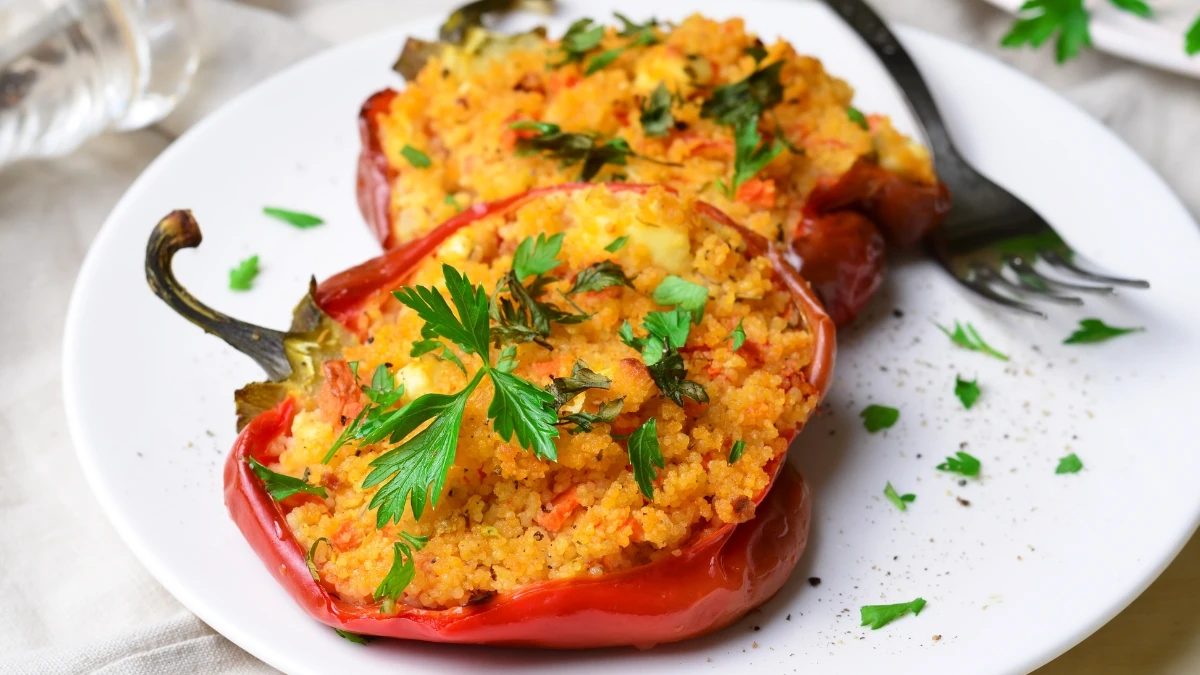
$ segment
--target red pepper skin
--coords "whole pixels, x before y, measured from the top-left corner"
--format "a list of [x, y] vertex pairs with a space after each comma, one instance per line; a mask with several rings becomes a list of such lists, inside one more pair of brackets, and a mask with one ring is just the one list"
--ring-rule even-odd
[[864, 309], [883, 282], [886, 265], [886, 244], [880, 232], [867, 218], [853, 211], [839, 211], [826, 215], [801, 215], [792, 232], [791, 250], [793, 262], [804, 277], [810, 282], [837, 326], [847, 325]]
[[[290, 398], [275, 409], [259, 415], [242, 430], [227, 461], [224, 474], [225, 502], [236, 524], [273, 576], [311, 616], [327, 625], [362, 634], [442, 642], [554, 648], [585, 648], [632, 645], [643, 648], [696, 636], [726, 626], [771, 597], [784, 584], [806, 546], [811, 513], [811, 495], [803, 479], [780, 458], [766, 467], [772, 481], [755, 499], [756, 518], [738, 525], [728, 524], [701, 532], [676, 555], [617, 573], [535, 583], [461, 607], [437, 610], [400, 606], [393, 615], [381, 614], [377, 605], [359, 605], [340, 600], [309, 574], [304, 553], [284, 518], [290, 503], [273, 501], [246, 462], [247, 456], [266, 462], [274, 439], [289, 432], [295, 404]], [[512, 209], [549, 193], [596, 187], [590, 184], [552, 186], [470, 210], [422, 238], [330, 279], [318, 287], [316, 302], [332, 317], [362, 334], [365, 327], [355, 321], [366, 300], [395, 288], [446, 237], [479, 217]], [[806, 377], [822, 397], [829, 387], [834, 355], [834, 325], [805, 281], [764, 238], [746, 230], [713, 206], [700, 202], [695, 207], [707, 217], [741, 231], [751, 253], [768, 255], [778, 276], [792, 292], [813, 335], [814, 355]], [[643, 192], [651, 186], [611, 184], [609, 190]]]
[[386, 114], [398, 91], [386, 89], [373, 94], [364, 104], [359, 114], [359, 127], [362, 146], [358, 163], [356, 193], [360, 210], [370, 228], [385, 249], [389, 249], [392, 238], [390, 210], [392, 185], [395, 179], [395, 168], [390, 166], [382, 149], [378, 126], [380, 116]]

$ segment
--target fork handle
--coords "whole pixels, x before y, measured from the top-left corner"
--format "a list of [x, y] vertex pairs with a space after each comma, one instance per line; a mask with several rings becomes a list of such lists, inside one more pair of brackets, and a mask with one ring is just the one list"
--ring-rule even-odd
[[935, 163], [939, 173], [949, 173], [947, 164], [957, 164], [962, 161], [946, 128], [942, 117], [923, 77], [912, 59], [892, 32], [874, 10], [862, 0], [825, 0], [826, 4], [846, 22], [871, 48], [901, 88], [928, 136]]

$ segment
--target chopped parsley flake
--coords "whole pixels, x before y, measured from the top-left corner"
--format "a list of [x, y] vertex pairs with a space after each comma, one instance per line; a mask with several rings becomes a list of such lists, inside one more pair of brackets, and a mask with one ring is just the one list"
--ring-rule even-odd
[[961, 451], [957, 451], [954, 457], [947, 457], [945, 462], [941, 463], [936, 467], [938, 470], [956, 473], [969, 477], [973, 477], [978, 475], [981, 469], [981, 464], [980, 460], [965, 452]]
[[328, 497], [324, 487], [311, 485], [302, 479], [274, 472], [251, 457], [247, 457], [247, 461], [252, 471], [263, 483], [264, 487], [273, 500], [281, 501], [298, 493], [307, 493], [323, 498]]
[[409, 145], [405, 145], [401, 151], [402, 156], [415, 168], [429, 168], [432, 164], [430, 158], [424, 153]]
[[666, 135], [674, 124], [672, 109], [673, 99], [665, 83], [660, 83], [646, 100], [642, 108], [640, 120], [645, 136], [650, 137], [658, 137]]
[[597, 291], [616, 286], [624, 286], [633, 288], [632, 281], [628, 278], [620, 265], [612, 261], [604, 261], [590, 265], [578, 273], [571, 288], [566, 293], [567, 297], [577, 293]]
[[907, 511], [907, 504], [915, 501], [916, 497], [914, 494], [899, 495], [890, 482], [885, 485], [884, 493], [885, 497], [895, 505], [900, 511]]
[[860, 414], [864, 422], [864, 426], [868, 432], [873, 433], [892, 427], [898, 420], [900, 412], [895, 408], [872, 404], [862, 410]]
[[317, 216], [301, 212], [274, 207], [263, 207], [264, 214], [275, 218], [300, 229], [306, 229], [323, 224], [324, 220]]
[[909, 612], [918, 616], [927, 603], [923, 598], [918, 598], [910, 602], [888, 605], [867, 605], [860, 608], [862, 626], [870, 626], [873, 631], [882, 627]]
[[237, 267], [230, 270], [229, 277], [229, 286], [231, 290], [247, 291], [251, 289], [253, 281], [259, 273], [259, 257], [255, 255], [240, 262]]
[[654, 491], [653, 481], [658, 477], [654, 467], [661, 469], [665, 468], [665, 463], [658, 443], [655, 418], [650, 418], [633, 432], [628, 441], [628, 450], [635, 481], [638, 485], [640, 490], [645, 497], [652, 500]]
[[868, 121], [862, 112], [854, 107], [852, 106], [847, 109], [847, 115], [850, 120], [859, 126], [864, 130], [869, 130]]
[[735, 463], [744, 453], [746, 445], [746, 442], [742, 440], [738, 440], [733, 443], [729, 454], [728, 461], [729, 465]]
[[401, 540], [393, 543], [393, 563], [388, 573], [374, 592], [373, 599], [377, 602], [383, 601], [380, 608], [383, 613], [390, 614], [396, 602], [405, 589], [415, 577], [414, 553], [421, 550], [428, 543], [428, 537], [417, 536], [401, 531], [400, 536]]
[[1055, 472], [1057, 474], [1064, 474], [1077, 473], [1083, 468], [1083, 464], [1081, 460], [1074, 452], [1060, 459]]
[[1085, 344], [1102, 342], [1120, 336], [1135, 332], [1144, 331], [1142, 327], [1128, 328], [1120, 328], [1107, 325], [1101, 320], [1094, 318], [1080, 320], [1080, 326], [1062, 343], [1067, 344]]
[[1009, 357], [993, 348], [982, 339], [972, 324], [967, 323], [965, 329], [956, 320], [953, 332], [939, 324], [934, 324], [949, 337], [954, 344], [967, 349], [984, 353], [1003, 361], [1008, 361]]
[[960, 376], [956, 376], [956, 382], [954, 392], [966, 409], [969, 409], [975, 404], [981, 393], [980, 389], [977, 384], [977, 379], [969, 381], [965, 380]]
[[336, 628], [334, 628], [334, 631], [343, 638], [355, 644], [364, 645], [368, 644], [369, 640], [367, 636], [362, 635]]
[[732, 339], [732, 351], [737, 352], [744, 344], [747, 338], [743, 328], [743, 322], [740, 318], [738, 323], [727, 339]]
[[611, 253], [614, 253], [622, 248], [627, 242], [629, 238], [628, 236], [622, 236], [615, 239], [606, 246], [605, 245], [605, 250]]

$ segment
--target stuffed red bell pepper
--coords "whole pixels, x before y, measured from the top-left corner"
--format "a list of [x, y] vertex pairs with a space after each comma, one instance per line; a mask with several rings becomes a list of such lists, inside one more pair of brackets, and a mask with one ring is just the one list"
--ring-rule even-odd
[[433, 641], [571, 648], [653, 644], [684, 639], [727, 625], [770, 597], [785, 582], [806, 544], [810, 504], [807, 487], [785, 464], [785, 452], [829, 386], [834, 352], [833, 324], [805, 283], [772, 246], [710, 205], [661, 187], [584, 184], [546, 188], [466, 211], [422, 238], [324, 282], [301, 304], [288, 334], [254, 328], [210, 311], [177, 287], [168, 267], [174, 251], [200, 241], [189, 213], [177, 211], [160, 223], [148, 249], [148, 275], [157, 293], [188, 317], [255, 357], [274, 379], [238, 391], [240, 435], [225, 467], [226, 503], [239, 528], [273, 575], [314, 618], [346, 632]]
[[[577, 181], [620, 181], [666, 185], [712, 203], [752, 230], [786, 246], [839, 325], [853, 320], [882, 282], [886, 243], [909, 246], [939, 224], [949, 208], [949, 196], [935, 175], [928, 151], [894, 129], [887, 116], [863, 114], [852, 106], [853, 89], [782, 39], [766, 45], [737, 19], [717, 21], [696, 14], [676, 24], [639, 23], [621, 15], [613, 28], [586, 19], [575, 23], [561, 40], [547, 39], [544, 30], [509, 36], [487, 31], [461, 13], [448, 22], [439, 43], [410, 40], [396, 67], [407, 80], [403, 89], [378, 92], [363, 105], [360, 118], [362, 145], [358, 176], [359, 208], [386, 249], [423, 235], [459, 209], [546, 186]], [[497, 8], [515, 3], [491, 2]]]

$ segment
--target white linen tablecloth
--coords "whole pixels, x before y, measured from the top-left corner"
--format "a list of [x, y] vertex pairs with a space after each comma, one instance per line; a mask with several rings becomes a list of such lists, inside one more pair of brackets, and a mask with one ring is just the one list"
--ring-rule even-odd
[[[0, 441], [0, 663], [0, 673], [61, 674], [275, 673], [212, 631], [164, 591], [137, 562], [107, 522], [84, 481], [67, 434], [61, 394], [61, 336], [69, 294], [86, 249], [111, 208], [141, 170], [178, 135], [212, 109], [276, 70], [320, 49], [325, 43], [345, 40], [407, 18], [445, 12], [457, 3], [447, 0], [356, 0], [340, 4], [315, 0], [254, 0], [257, 8], [221, 0], [198, 0], [206, 54], [190, 95], [171, 117], [150, 130], [95, 139], [69, 158], [17, 165], [0, 171]], [[1054, 66], [1048, 50], [1012, 52], [995, 46], [1011, 20], [996, 9], [972, 0], [875, 0], [887, 18], [936, 32], [1007, 61], [1061, 92], [1116, 131], [1161, 173], [1196, 214], [1200, 211], [1200, 83], [1091, 53], [1065, 67]], [[1200, 596], [1200, 545], [1194, 542], [1147, 594], [1096, 636], [1042, 670], [1042, 674], [1139, 672], [1151, 675], [1200, 672], [1200, 622], [1189, 598]]]

